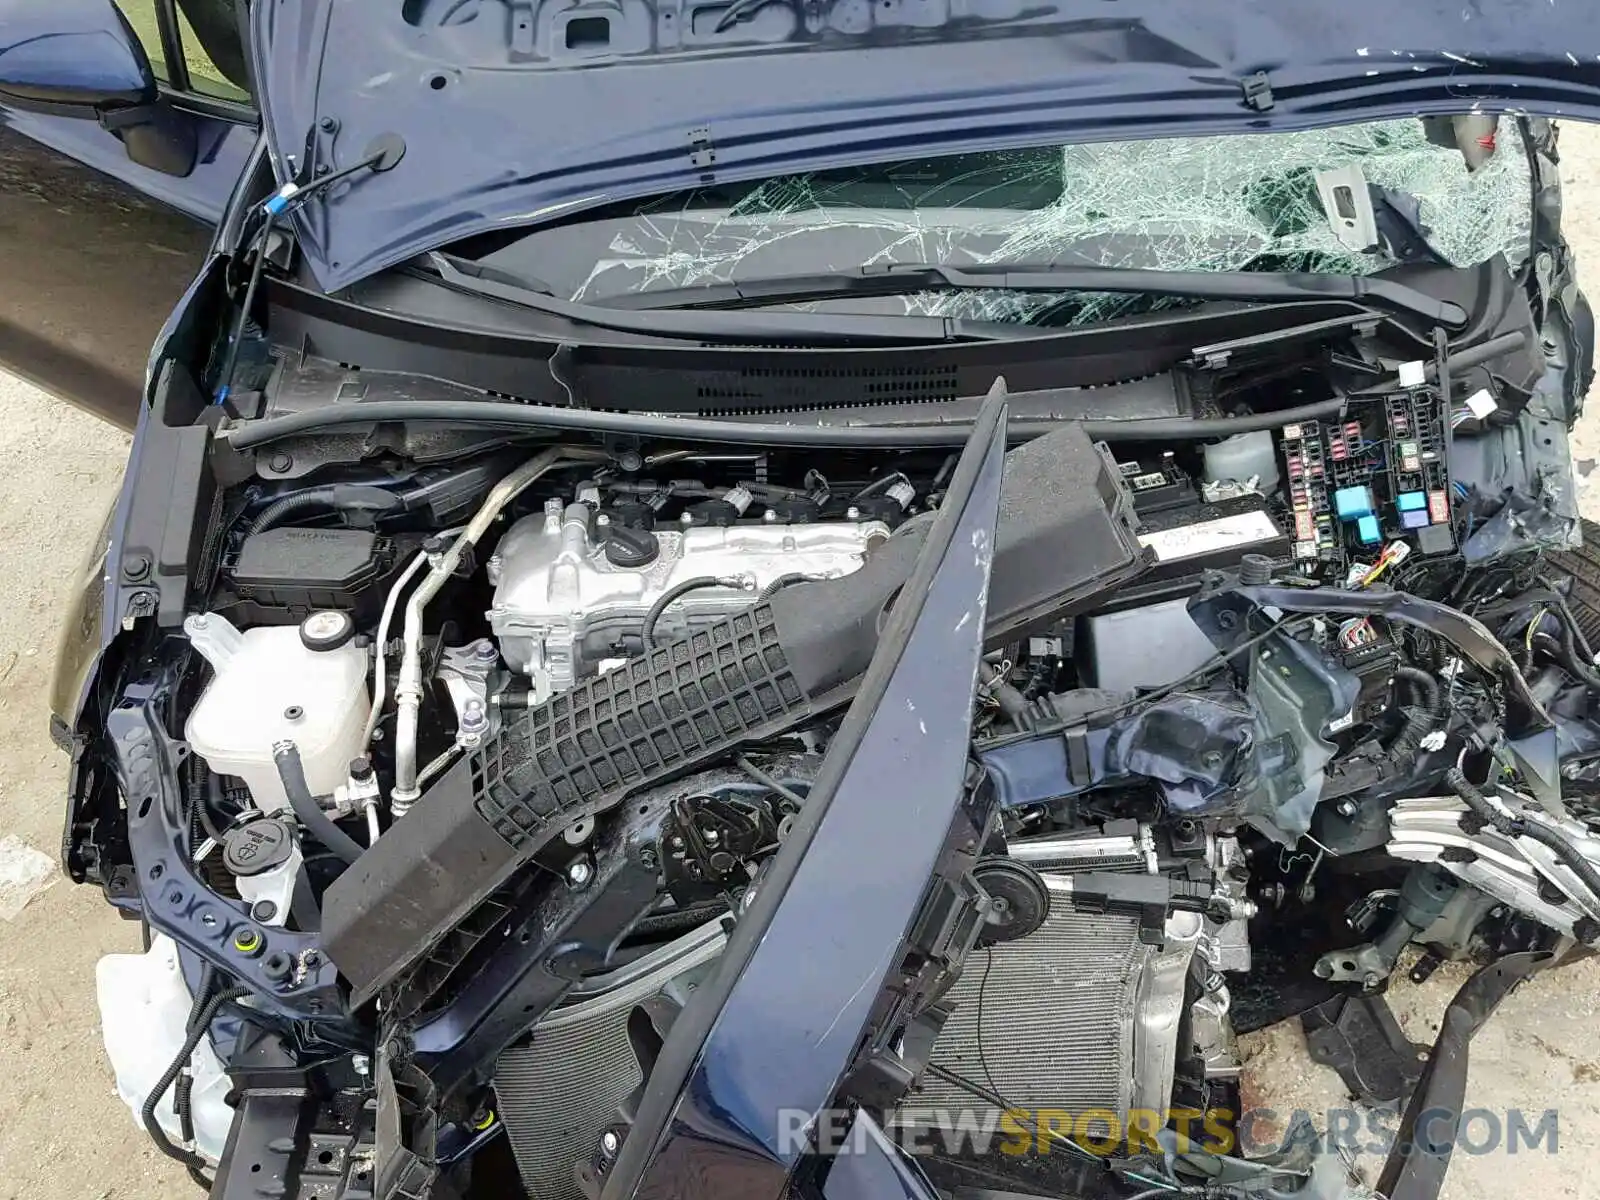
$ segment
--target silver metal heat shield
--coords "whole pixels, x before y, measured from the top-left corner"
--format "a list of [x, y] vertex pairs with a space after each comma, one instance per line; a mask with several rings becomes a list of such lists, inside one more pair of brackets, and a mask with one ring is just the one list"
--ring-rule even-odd
[[604, 1128], [616, 1120], [619, 1106], [642, 1081], [627, 1032], [628, 1015], [640, 1002], [700, 977], [722, 952], [726, 939], [717, 922], [711, 922], [629, 965], [585, 982], [581, 993], [540, 1022], [530, 1040], [506, 1050], [499, 1059], [494, 1086], [499, 1110], [528, 1194], [536, 1200], [583, 1200], [574, 1178], [574, 1167], [589, 1159]]
[[[935, 1044], [931, 1061], [998, 1093], [1013, 1105], [1079, 1113], [1105, 1109], [1124, 1117], [1131, 1109], [1168, 1109], [1188, 970], [1203, 927], [1198, 914], [1176, 913], [1168, 920], [1163, 950], [1141, 943], [1135, 917], [1075, 912], [1057, 878], [1045, 876], [1053, 894], [1051, 913], [1038, 931], [1022, 939], [975, 951], [945, 1002], [955, 1007]], [[901, 1105], [900, 1124], [917, 1129], [948, 1124], [964, 1112], [998, 1116], [998, 1111], [951, 1084], [925, 1075], [923, 1085]]]

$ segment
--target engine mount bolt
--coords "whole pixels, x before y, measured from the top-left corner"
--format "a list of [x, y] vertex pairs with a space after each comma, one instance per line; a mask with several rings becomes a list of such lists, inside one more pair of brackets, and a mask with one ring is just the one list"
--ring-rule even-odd
[[589, 883], [593, 874], [592, 869], [588, 863], [580, 860], [570, 865], [567, 871], [568, 882], [575, 887], [583, 887]]

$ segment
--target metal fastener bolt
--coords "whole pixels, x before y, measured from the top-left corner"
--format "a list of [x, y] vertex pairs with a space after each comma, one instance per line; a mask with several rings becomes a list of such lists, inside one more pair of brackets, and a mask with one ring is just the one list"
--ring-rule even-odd
[[704, 840], [709, 845], [715, 845], [720, 841], [718, 831], [714, 829], [709, 829], [704, 832]]
[[856, 506], [853, 505], [847, 508], [846, 515], [848, 520], [859, 520], [861, 516], [861, 510]]
[[579, 887], [585, 886], [592, 877], [592, 869], [588, 863], [580, 860], [570, 865], [567, 872], [567, 879], [572, 886]]
[[258, 901], [252, 906], [250, 911], [252, 919], [264, 924], [269, 923], [276, 918], [278, 910], [277, 905], [271, 900], [264, 899]]
[[148, 576], [151, 566], [151, 562], [148, 556], [141, 554], [132, 554], [124, 562], [124, 577], [130, 580], [141, 580]]
[[606, 514], [602, 513], [597, 516], [596, 521], [597, 526], [603, 528], [608, 527], [611, 523], [611, 518]]
[[262, 948], [263, 940], [258, 932], [252, 928], [244, 927], [235, 931], [232, 939], [235, 950], [245, 954], [255, 954]]
[[778, 513], [774, 510], [769, 508], [763, 512], [762, 520], [766, 523], [776, 523], [778, 520]]
[[268, 461], [268, 469], [275, 473], [284, 473], [291, 469], [294, 461], [291, 454], [282, 451], [272, 454]]
[[616, 1133], [608, 1130], [601, 1137], [601, 1148], [608, 1155], [615, 1155], [620, 1146], [620, 1140]]
[[337, 127], [337, 123], [333, 117], [329, 116], [324, 116], [319, 121], [319, 128], [324, 132], [333, 132]]

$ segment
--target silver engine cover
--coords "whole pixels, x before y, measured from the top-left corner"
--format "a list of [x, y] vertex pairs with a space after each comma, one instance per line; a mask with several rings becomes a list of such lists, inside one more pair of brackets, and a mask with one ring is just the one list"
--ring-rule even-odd
[[645, 567], [618, 567], [607, 560], [603, 546], [589, 537], [590, 508], [551, 500], [542, 514], [522, 518], [506, 532], [488, 566], [495, 593], [489, 620], [505, 662], [532, 680], [535, 702], [597, 670], [606, 656], [584, 649], [585, 636], [598, 631], [613, 640], [624, 632], [636, 634], [652, 604], [677, 583], [700, 577], [740, 578], [744, 588], [710, 587], [685, 594], [660, 616], [655, 633], [663, 641], [749, 606], [761, 590], [782, 576], [793, 574], [832, 578], [858, 570], [870, 549], [889, 536], [889, 526], [877, 521], [779, 525], [702, 526], [656, 532], [660, 554]]

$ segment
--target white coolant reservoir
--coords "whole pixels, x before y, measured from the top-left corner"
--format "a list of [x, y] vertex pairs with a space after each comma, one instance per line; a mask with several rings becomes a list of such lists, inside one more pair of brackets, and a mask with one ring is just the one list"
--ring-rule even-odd
[[350, 760], [360, 753], [368, 711], [367, 653], [350, 638], [349, 618], [345, 613], [313, 613], [299, 626], [257, 627], [241, 632], [219, 613], [195, 614], [185, 619], [184, 628], [193, 646], [209, 661], [215, 672], [189, 717], [184, 731], [191, 748], [217, 773], [238, 776], [245, 781], [257, 806], [269, 814], [288, 806], [271, 749], [276, 741], [294, 741], [312, 794], [327, 795], [346, 780]]
[[[176, 947], [170, 938], [157, 934], [145, 954], [115, 954], [103, 956], [96, 965], [97, 994], [105, 1047], [115, 1075], [118, 1094], [133, 1112], [135, 1123], [143, 1130], [139, 1114], [147, 1098], [182, 1047], [193, 999], [182, 975]], [[193, 1081], [190, 1102], [196, 1149], [210, 1161], [219, 1161], [231, 1124], [233, 1111], [224, 1101], [231, 1084], [208, 1039], [202, 1039], [189, 1060]], [[182, 1143], [180, 1123], [174, 1109], [174, 1087], [169, 1086], [155, 1108], [157, 1119], [173, 1142]]]

